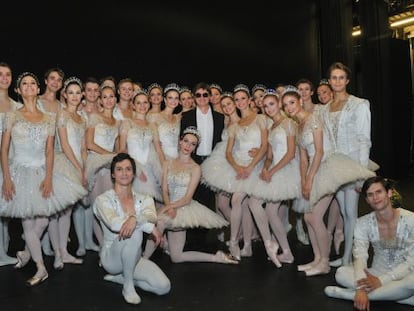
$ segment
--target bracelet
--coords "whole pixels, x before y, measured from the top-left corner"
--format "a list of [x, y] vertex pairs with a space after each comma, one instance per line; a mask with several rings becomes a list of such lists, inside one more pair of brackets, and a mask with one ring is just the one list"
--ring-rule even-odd
[[133, 218], [137, 219], [137, 215], [135, 214], [129, 214], [127, 218], [128, 221], [128, 219], [133, 217]]

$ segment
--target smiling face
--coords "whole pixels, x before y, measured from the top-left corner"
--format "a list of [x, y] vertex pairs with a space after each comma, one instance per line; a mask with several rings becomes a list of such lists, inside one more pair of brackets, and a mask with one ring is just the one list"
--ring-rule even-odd
[[80, 104], [82, 97], [82, 91], [80, 85], [76, 83], [70, 83], [66, 88], [64, 94], [65, 99], [66, 97], [66, 101], [67, 105], [76, 107]]
[[187, 155], [191, 155], [197, 147], [198, 145], [198, 139], [195, 135], [188, 133], [187, 133], [180, 139], [179, 146], [182, 153]]
[[114, 89], [113, 89], [110, 87], [104, 87], [101, 91], [101, 97], [102, 105], [104, 109], [113, 109], [116, 103], [116, 98]]
[[12, 73], [10, 68], [6, 66], [1, 66], [0, 64], [0, 89], [4, 90], [8, 90], [9, 86], [10, 87], [12, 80]]
[[125, 159], [121, 161], [116, 163], [113, 170], [112, 174], [112, 178], [113, 178], [115, 184], [123, 186], [126, 186], [131, 185], [134, 178], [134, 170], [130, 160], [129, 159]]
[[330, 84], [334, 92], [342, 92], [346, 91], [346, 87], [349, 83], [349, 79], [346, 72], [344, 70], [340, 69], [333, 69], [330, 74], [329, 80], [329, 84]]
[[280, 112], [280, 105], [278, 100], [276, 96], [270, 95], [263, 98], [263, 105], [265, 113], [270, 117], [272, 118], [277, 114]]
[[144, 115], [148, 112], [150, 105], [148, 98], [148, 96], [144, 94], [139, 94], [135, 96], [134, 101], [134, 105], [136, 113], [140, 114], [144, 114]]
[[231, 115], [236, 111], [236, 107], [235, 103], [233, 99], [229, 97], [224, 97], [221, 101], [221, 106], [224, 113], [225, 114], [230, 116]]
[[284, 111], [291, 117], [293, 117], [297, 115], [297, 113], [301, 111], [302, 109], [299, 95], [294, 93], [286, 93], [282, 98], [282, 102]]
[[238, 91], [234, 93], [234, 98], [237, 108], [242, 111], [242, 110], [249, 109], [250, 105], [250, 98], [248, 94], [244, 91]]
[[391, 206], [392, 189], [387, 191], [382, 183], [378, 182], [369, 186], [366, 192], [366, 200], [367, 202], [374, 211], [381, 211]]
[[175, 90], [169, 90], [165, 95], [165, 105], [173, 110], [178, 106], [179, 102], [179, 92]]
[[330, 102], [333, 98], [333, 93], [331, 89], [328, 85], [324, 84], [321, 84], [317, 89], [317, 94], [319, 102], [324, 105]]

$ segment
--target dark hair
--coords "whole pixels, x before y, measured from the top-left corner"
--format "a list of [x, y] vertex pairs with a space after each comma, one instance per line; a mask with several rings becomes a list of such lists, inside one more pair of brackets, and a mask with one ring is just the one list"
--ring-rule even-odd
[[202, 89], [208, 90], [207, 91], [210, 96], [211, 94], [211, 92], [209, 84], [208, 84], [204, 82], [201, 82], [197, 83], [194, 87], [192, 91], [193, 94], [195, 94], [197, 90]]
[[45, 73], [44, 75], [44, 79], [47, 80], [49, 76], [52, 72], [57, 72], [58, 74], [62, 79], [63, 81], [65, 78], [65, 74], [63, 70], [61, 68], [57, 67], [55, 67], [48, 69]]
[[380, 183], [388, 193], [389, 190], [393, 191], [392, 192], [391, 203], [393, 207], [397, 208], [402, 207], [402, 198], [398, 191], [395, 188], [395, 181], [391, 179], [382, 177], [383, 176], [376, 176], [366, 179], [362, 187], [361, 191], [365, 199], [367, 196], [367, 192], [370, 186], [376, 183]]
[[311, 91], [314, 91], [315, 89], [314, 85], [309, 79], [303, 78], [301, 79], [299, 79], [296, 83], [296, 87], [299, 87], [299, 84], [308, 84], [310, 87]]
[[131, 164], [133, 171], [135, 177], [136, 173], [136, 165], [135, 161], [129, 154], [125, 153], [118, 153], [113, 159], [111, 163], [110, 171], [111, 173], [111, 179], [114, 184], [115, 180], [112, 175], [113, 175], [115, 168], [116, 164], [125, 160], [129, 160]]

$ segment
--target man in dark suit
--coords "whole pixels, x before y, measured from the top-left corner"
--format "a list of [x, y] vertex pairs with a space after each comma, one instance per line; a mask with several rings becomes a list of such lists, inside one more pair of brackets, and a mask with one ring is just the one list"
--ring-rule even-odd
[[[221, 137], [224, 126], [224, 115], [213, 110], [210, 104], [210, 98], [211, 92], [208, 84], [200, 81], [193, 89], [193, 93], [195, 97], [196, 108], [183, 113], [181, 121], [181, 133], [189, 126], [196, 126], [201, 135], [201, 141], [196, 151], [193, 155], [193, 159], [200, 165], [211, 153], [217, 142], [221, 141]], [[211, 209], [211, 210], [216, 211], [215, 206], [215, 197], [214, 193], [204, 185], [200, 183], [194, 195], [194, 199], [198, 201]]]

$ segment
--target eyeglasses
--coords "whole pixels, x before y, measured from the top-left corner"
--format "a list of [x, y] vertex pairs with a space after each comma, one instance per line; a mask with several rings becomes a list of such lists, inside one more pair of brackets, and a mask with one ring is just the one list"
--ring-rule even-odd
[[208, 93], [197, 93], [196, 92], [195, 97], [199, 98], [202, 97], [206, 98], [210, 96], [209, 95]]

